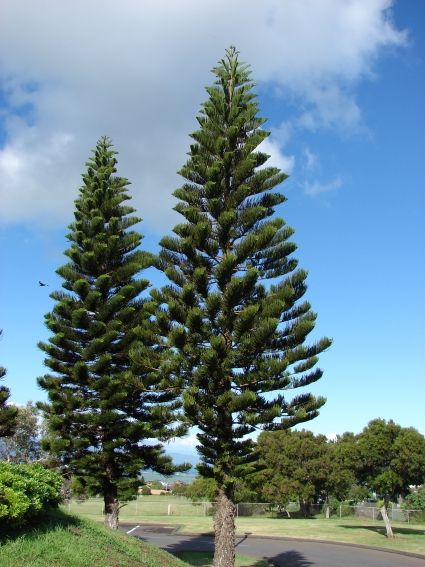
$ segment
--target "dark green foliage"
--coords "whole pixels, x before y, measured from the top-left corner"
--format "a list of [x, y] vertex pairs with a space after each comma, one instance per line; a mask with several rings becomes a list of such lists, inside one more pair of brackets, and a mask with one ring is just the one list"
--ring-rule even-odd
[[[0, 438], [8, 436], [12, 434], [14, 430], [16, 422], [17, 409], [13, 406], [7, 404], [7, 400], [8, 400], [10, 396], [10, 392], [8, 388], [4, 386], [0, 386]], [[0, 366], [0, 380], [4, 378], [6, 374], [6, 369]], [[3, 331], [0, 329], [0, 337]]]
[[315, 435], [308, 430], [294, 431], [263, 432], [258, 438], [257, 449], [262, 469], [255, 477], [255, 484], [262, 490], [263, 500], [274, 504], [284, 510], [289, 502], [299, 502], [301, 511], [305, 514], [310, 514], [311, 505], [329, 501], [331, 496], [340, 500], [344, 499], [355, 479], [350, 469], [346, 468], [337, 457], [334, 444], [329, 443], [324, 435]]
[[60, 501], [60, 491], [62, 483], [62, 477], [54, 471], [45, 469], [41, 464], [17, 464], [0, 462], [0, 527], [5, 528], [17, 527], [26, 524], [31, 518], [44, 512], [50, 507], [56, 507]]
[[155, 310], [154, 302], [142, 297], [149, 284], [147, 280], [137, 278], [140, 272], [152, 265], [152, 256], [139, 248], [142, 236], [131, 228], [141, 220], [134, 216], [134, 209], [125, 202], [129, 200], [126, 179], [115, 175], [117, 161], [109, 139], [101, 138], [87, 165], [79, 195], [75, 203], [75, 219], [67, 236], [71, 246], [64, 252], [70, 261], [57, 270], [65, 291], [55, 291], [50, 295], [55, 302], [54, 310], [45, 316], [46, 325], [52, 333], [48, 343], [40, 343], [40, 347], [47, 355], [45, 363], [52, 372], [39, 379], [39, 385], [48, 393], [50, 404], [40, 404], [48, 421], [49, 433], [46, 443], [48, 450], [58, 456], [60, 463], [68, 472], [82, 478], [91, 489], [104, 494], [106, 511], [117, 498], [118, 484], [125, 481], [133, 485], [133, 494], [137, 488], [139, 470], [150, 467], [162, 473], [174, 472], [170, 459], [164, 455], [161, 445], [142, 441], [154, 438], [167, 439], [180, 433], [181, 429], [172, 427], [177, 404], [175, 390], [159, 370], [163, 349], [152, 320]]
[[411, 491], [406, 497], [403, 504], [404, 508], [408, 509], [425, 511], [425, 485], [423, 485], [417, 489]]
[[155, 297], [168, 306], [158, 321], [171, 346], [180, 354], [180, 365], [177, 372], [185, 381], [184, 406], [187, 419], [200, 429], [198, 449], [202, 460], [199, 470], [205, 476], [214, 478], [220, 490], [232, 501], [235, 481], [249, 471], [253, 445], [248, 435], [262, 429], [271, 430], [286, 428], [316, 417], [325, 400], [304, 392], [291, 399], [285, 392], [314, 383], [322, 376], [322, 370], [315, 368], [317, 355], [331, 344], [326, 337], [308, 346], [305, 341], [315, 324], [316, 317], [303, 297], [306, 291], [306, 272], [297, 268], [297, 261], [291, 256], [297, 246], [290, 240], [293, 231], [282, 218], [274, 216], [275, 207], [283, 203], [286, 197], [273, 189], [287, 177], [275, 167], [265, 167], [268, 156], [257, 148], [268, 135], [261, 127], [265, 120], [259, 117], [248, 66], [239, 62], [236, 50], [231, 47], [214, 71], [217, 82], [206, 90], [209, 96], [198, 117], [199, 129], [193, 133], [188, 160], [180, 172], [185, 182], [174, 194], [179, 201], [175, 208], [184, 218], [174, 229], [174, 235], [162, 239], [161, 265], [171, 284]]
[[358, 462], [358, 469], [357, 473], [360, 481], [383, 498], [387, 506], [389, 501], [396, 501], [398, 496], [404, 496], [409, 494], [409, 486], [422, 484], [425, 479], [425, 437], [413, 428], [403, 428], [391, 420], [375, 419], [370, 422], [358, 436], [356, 445]]
[[185, 491], [185, 496], [193, 501], [205, 501], [214, 502], [216, 498], [217, 494], [217, 487], [216, 483], [213, 478], [209, 478], [197, 477], [193, 482], [188, 485]]
[[184, 218], [184, 222], [174, 228], [175, 236], [162, 239], [161, 264], [171, 283], [159, 298], [169, 306], [159, 322], [168, 334], [171, 345], [181, 353], [181, 373], [185, 380], [184, 407], [188, 419], [202, 431], [198, 436], [203, 464], [201, 470], [204, 475], [214, 477], [220, 486], [232, 486], [249, 460], [253, 445], [245, 436], [259, 429], [272, 430], [286, 428], [315, 417], [324, 400], [305, 393], [290, 400], [283, 392], [313, 383], [322, 376], [321, 370], [314, 368], [318, 354], [331, 344], [327, 338], [308, 346], [304, 341], [314, 326], [316, 317], [307, 302], [301, 300], [306, 290], [306, 272], [296, 269], [297, 261], [290, 256], [296, 247], [289, 239], [293, 232], [281, 218], [273, 216], [275, 207], [286, 200], [281, 193], [271, 191], [287, 177], [274, 167], [263, 167], [269, 157], [257, 148], [269, 133], [261, 129], [264, 119], [257, 117], [258, 106], [253, 93], [247, 65], [239, 63], [237, 53], [232, 47], [214, 71], [217, 78], [215, 85], [206, 89], [209, 95], [198, 118], [200, 129], [193, 133], [189, 159], [180, 172], [187, 182], [173, 194], [180, 200], [175, 208]]

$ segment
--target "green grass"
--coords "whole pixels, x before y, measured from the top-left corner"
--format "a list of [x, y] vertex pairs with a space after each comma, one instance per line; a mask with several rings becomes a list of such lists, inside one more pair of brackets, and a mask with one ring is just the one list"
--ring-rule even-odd
[[[425, 525], [392, 522], [396, 537], [392, 540], [386, 538], [383, 522], [349, 517], [327, 519], [320, 517], [313, 519], [246, 517], [238, 517], [237, 522], [237, 532], [241, 535], [245, 534], [313, 539], [357, 544], [415, 553], [425, 555]], [[156, 497], [143, 497], [120, 510], [120, 518], [121, 522], [152, 523], [174, 525], [179, 533], [213, 533], [212, 516], [192, 516], [194, 510], [200, 511], [180, 498], [167, 497], [163, 499]], [[102, 501], [78, 504], [72, 503], [71, 510], [102, 521]], [[166, 515], [168, 504], [171, 504], [171, 516]]]
[[[213, 554], [208, 552], [193, 551], [195, 552], [184, 552], [178, 553], [178, 557], [190, 565], [198, 567], [212, 567]], [[236, 567], [271, 567], [270, 563], [264, 560], [241, 555], [236, 555], [236, 561], [235, 563]]]
[[145, 543], [121, 533], [112, 531], [89, 520], [69, 515], [58, 510], [51, 513], [46, 517], [45, 521], [36, 528], [0, 536], [0, 567], [183, 567], [187, 567], [187, 564], [165, 552]]
[[[185, 498], [166, 495], [168, 496], [141, 496], [136, 500], [127, 502], [121, 509], [120, 514], [123, 518], [131, 517], [167, 515], [180, 516], [186, 517], [191, 516], [197, 517], [206, 515], [208, 509], [211, 509], [211, 504], [207, 503], [193, 503]], [[101, 517], [103, 508], [103, 500], [99, 499], [90, 499], [85, 501], [71, 501], [63, 508], [72, 513], [82, 513], [86, 516], [94, 517]]]

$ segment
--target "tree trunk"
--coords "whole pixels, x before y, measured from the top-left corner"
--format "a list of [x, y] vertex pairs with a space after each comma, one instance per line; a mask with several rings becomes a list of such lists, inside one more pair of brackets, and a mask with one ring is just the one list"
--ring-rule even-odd
[[104, 509], [105, 519], [104, 521], [105, 525], [111, 529], [118, 529], [119, 517], [119, 503], [117, 495], [117, 486], [112, 483], [108, 483], [107, 487], [104, 488]]
[[387, 511], [388, 507], [388, 502], [384, 499], [384, 503], [380, 510], [382, 517], [383, 518], [386, 530], [386, 536], [389, 538], [394, 538], [394, 534], [392, 530], [391, 524], [389, 519]]
[[215, 549], [214, 554], [213, 567], [234, 567], [235, 563], [235, 518], [236, 506], [224, 491], [223, 489], [219, 489], [214, 519], [215, 541]]
[[300, 509], [302, 514], [304, 518], [307, 518], [310, 514], [310, 503], [302, 499], [301, 501], [300, 499]]

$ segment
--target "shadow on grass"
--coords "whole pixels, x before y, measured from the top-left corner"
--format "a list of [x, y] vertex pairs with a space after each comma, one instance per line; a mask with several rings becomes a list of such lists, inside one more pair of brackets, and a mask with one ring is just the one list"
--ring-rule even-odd
[[30, 519], [27, 524], [19, 528], [1, 524], [0, 527], [0, 543], [4, 543], [9, 540], [15, 539], [24, 535], [27, 539], [35, 538], [42, 534], [57, 528], [65, 528], [71, 530], [73, 529], [78, 530], [81, 525], [83, 520], [75, 516], [67, 514], [58, 509], [51, 509], [43, 513]]
[[[386, 530], [384, 526], [357, 525], [349, 525], [339, 524], [339, 526], [345, 529], [356, 530], [368, 530], [377, 533], [386, 537]], [[420, 529], [397, 527], [392, 526], [392, 528], [395, 535], [399, 534], [402, 535], [425, 535], [425, 529]]]

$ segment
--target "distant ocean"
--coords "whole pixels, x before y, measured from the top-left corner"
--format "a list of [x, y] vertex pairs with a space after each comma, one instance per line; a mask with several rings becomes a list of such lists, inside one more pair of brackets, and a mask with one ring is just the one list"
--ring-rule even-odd
[[195, 479], [198, 474], [195, 468], [193, 468], [186, 472], [176, 473], [174, 475], [166, 476], [160, 474], [150, 470], [141, 472], [144, 479], [146, 482], [158, 480], [167, 483], [171, 484], [180, 481], [189, 484]]

